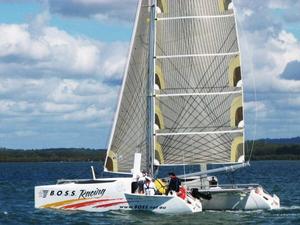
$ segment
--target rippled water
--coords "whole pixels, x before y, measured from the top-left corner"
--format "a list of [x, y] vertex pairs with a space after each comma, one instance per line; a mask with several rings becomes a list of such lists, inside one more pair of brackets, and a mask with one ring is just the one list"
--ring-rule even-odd
[[[44, 184], [53, 184], [57, 179], [64, 178], [72, 179], [75, 178], [91, 178], [90, 166], [94, 165], [99, 173], [101, 173], [100, 165], [93, 163], [5, 163], [0, 164], [0, 224], [6, 225], [29, 224], [67, 224], [78, 225], [101, 224], [173, 224], [177, 225], [182, 224], [226, 224], [230, 225], [239, 224], [300, 224], [300, 161], [262, 161], [258, 162], [252, 162], [252, 167], [241, 170], [235, 174], [235, 181], [241, 183], [261, 183], [269, 192], [277, 194], [281, 199], [282, 208], [278, 210], [266, 211], [226, 211], [222, 212], [212, 211], [208, 211], [191, 215], [157, 215], [152, 213], [142, 212], [118, 212], [100, 213], [70, 212], [40, 209], [34, 209], [34, 186]], [[224, 176], [219, 178], [224, 181], [229, 178]]]

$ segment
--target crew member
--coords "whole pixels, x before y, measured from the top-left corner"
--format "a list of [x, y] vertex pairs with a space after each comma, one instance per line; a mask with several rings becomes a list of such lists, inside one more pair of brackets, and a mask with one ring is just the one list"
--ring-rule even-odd
[[214, 175], [209, 182], [210, 187], [217, 187], [218, 183], [215, 179]]
[[174, 191], [175, 191], [177, 195], [180, 195], [180, 188], [181, 182], [179, 178], [177, 178], [174, 172], [170, 172], [172, 173], [169, 173], [170, 180], [169, 183], [167, 191], [166, 189], [166, 194], [167, 196], [169, 192]]
[[150, 196], [155, 195], [156, 188], [155, 187], [154, 183], [152, 182], [152, 178], [148, 176], [145, 176], [144, 191], [145, 195]]
[[144, 170], [143, 170], [141, 175], [139, 177], [137, 182], [138, 186], [138, 193], [140, 194], [144, 194], [144, 189], [145, 177], [147, 174], [148, 173]]

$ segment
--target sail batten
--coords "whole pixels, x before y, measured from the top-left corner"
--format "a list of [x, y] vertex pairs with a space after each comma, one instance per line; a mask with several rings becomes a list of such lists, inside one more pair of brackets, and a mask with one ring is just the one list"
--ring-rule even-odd
[[157, 133], [154, 135], [159, 136], [170, 136], [187, 135], [201, 135], [218, 134], [222, 134], [237, 133], [241, 133], [245, 130], [241, 129], [237, 129], [239, 130], [232, 130], [218, 131], [214, 131], [198, 132], [183, 132], [179, 133], [181, 132], [175, 133]]
[[217, 56], [226, 56], [237, 55], [240, 53], [238, 52], [231, 52], [229, 53], [218, 53], [202, 54], [194, 54], [178, 55], [159, 55], [155, 57], [158, 59], [162, 59], [179, 58], [196, 57], [200, 57]]
[[233, 94], [242, 93], [242, 90], [238, 90], [236, 91], [232, 91], [216, 92], [206, 92], [198, 93], [200, 92], [185, 93], [181, 93], [165, 94], [156, 94], [156, 97], [166, 97], [183, 96], [200, 96], [217, 95], [228, 95]]
[[173, 20], [190, 19], [208, 19], [219, 18], [234, 17], [234, 16], [233, 12], [232, 14], [220, 15], [211, 15], [195, 16], [188, 16], [172, 17], [165, 17], [157, 18], [158, 21]]

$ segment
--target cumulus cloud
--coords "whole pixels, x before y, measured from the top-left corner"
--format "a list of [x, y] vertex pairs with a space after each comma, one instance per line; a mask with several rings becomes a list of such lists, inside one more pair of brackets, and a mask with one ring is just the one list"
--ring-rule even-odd
[[[291, 24], [285, 17], [289, 13], [294, 12], [294, 8], [298, 7], [299, 1], [290, 0], [286, 1], [269, 0], [263, 1], [249, 1], [237, 0], [236, 3], [239, 25], [243, 68], [245, 95], [247, 101], [245, 105], [246, 113], [247, 134], [248, 138], [280, 137], [299, 136], [299, 128], [300, 121], [296, 112], [300, 110], [297, 97], [300, 92], [300, 88], [299, 73], [296, 72], [300, 58], [300, 41], [296, 35], [288, 31]], [[257, 135], [254, 134], [257, 127]]]
[[32, 27], [27, 24], [20, 25], [14, 24], [0, 24], [0, 59], [2, 59], [0, 65], [0, 74], [11, 73], [13, 76], [26, 74], [26, 76], [52, 76], [59, 73], [61, 77], [89, 77], [94, 76], [110, 78], [120, 78], [121, 71], [123, 71], [128, 44], [120, 42], [112, 43], [105, 43], [81, 37], [74, 37], [65, 32], [55, 27], [48, 26], [41, 28], [37, 36], [36, 30], [33, 35]]
[[[107, 133], [111, 125], [115, 109], [119, 86], [119, 82], [109, 82], [121, 79], [128, 50], [128, 43], [122, 42], [112, 42], [108, 43], [82, 36], [74, 36], [61, 29], [48, 24], [51, 15], [46, 10], [28, 23], [18, 24], [0, 24], [0, 112], [1, 120], [0, 135], [2, 139], [0, 146], [13, 147], [18, 146], [38, 146], [45, 147], [46, 145], [53, 146], [79, 146], [104, 147], [106, 138], [97, 139], [98, 135]], [[82, 132], [86, 140], [77, 139]], [[102, 142], [102, 146], [96, 145]]]

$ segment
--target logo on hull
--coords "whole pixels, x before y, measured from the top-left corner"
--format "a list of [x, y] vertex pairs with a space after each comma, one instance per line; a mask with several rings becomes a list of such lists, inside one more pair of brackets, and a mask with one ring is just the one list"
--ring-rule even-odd
[[[96, 188], [95, 190], [77, 190], [79, 191], [73, 190], [41, 190], [39, 193], [39, 197], [41, 198], [45, 198], [49, 196], [65, 196], [63, 197], [72, 196], [78, 196], [78, 199], [82, 199], [98, 197], [99, 198], [103, 196], [106, 191], [106, 189], [100, 189]], [[78, 191], [78, 195], [77, 193]]]

